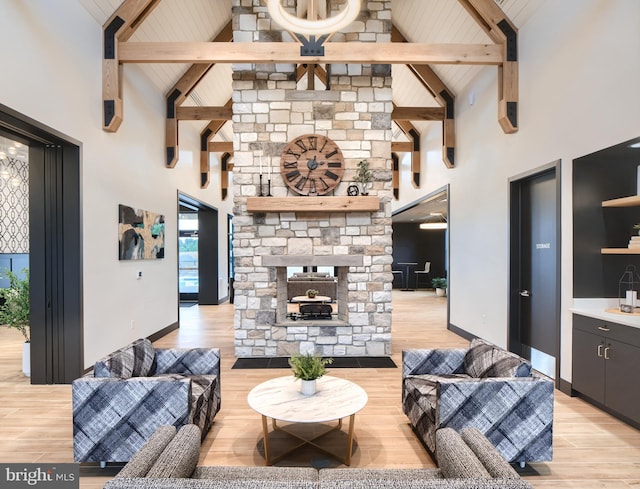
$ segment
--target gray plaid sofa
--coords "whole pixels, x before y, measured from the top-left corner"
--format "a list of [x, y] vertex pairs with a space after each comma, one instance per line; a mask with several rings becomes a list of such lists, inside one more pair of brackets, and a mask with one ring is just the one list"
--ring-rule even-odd
[[105, 484], [104, 489], [419, 489], [531, 489], [531, 485], [520, 477], [481, 433], [473, 428], [463, 430], [460, 434], [451, 429], [438, 430], [438, 469], [411, 469], [327, 468], [258, 466], [254, 467], [230, 466], [197, 466], [200, 453], [200, 432], [196, 426], [186, 425], [178, 431], [172, 426], [161, 426], [143, 447], [120, 472], [116, 477]]
[[221, 404], [220, 389], [220, 349], [203, 349], [154, 348], [149, 339], [139, 339], [96, 362], [93, 371], [72, 383], [74, 461], [79, 462], [126, 462], [139, 450], [159, 426], [196, 424], [205, 437]]
[[431, 452], [437, 451], [437, 431], [442, 428], [451, 427], [458, 431], [467, 427], [477, 427], [493, 444], [508, 462], [518, 462], [522, 467], [527, 462], [552, 460], [552, 437], [554, 390], [554, 382], [531, 373], [531, 364], [526, 360], [497, 346], [480, 339], [473, 339], [467, 349], [417, 349], [403, 351], [402, 392], [403, 411], [407, 415], [414, 430]]

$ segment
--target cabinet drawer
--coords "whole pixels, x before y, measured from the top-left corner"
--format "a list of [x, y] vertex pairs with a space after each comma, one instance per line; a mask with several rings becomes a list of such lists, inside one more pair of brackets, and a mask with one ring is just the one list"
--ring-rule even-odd
[[628, 344], [640, 347], [640, 328], [636, 328], [600, 319], [574, 314], [573, 317], [573, 328], [577, 330], [600, 335]]

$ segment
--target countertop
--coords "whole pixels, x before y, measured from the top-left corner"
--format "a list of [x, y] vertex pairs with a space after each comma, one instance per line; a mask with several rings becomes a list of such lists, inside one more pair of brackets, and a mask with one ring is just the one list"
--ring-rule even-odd
[[640, 316], [622, 313], [605, 312], [607, 308], [618, 308], [619, 302], [617, 298], [589, 298], [587, 299], [574, 299], [574, 303], [570, 311], [577, 314], [613, 322], [629, 326], [636, 328], [640, 328]]

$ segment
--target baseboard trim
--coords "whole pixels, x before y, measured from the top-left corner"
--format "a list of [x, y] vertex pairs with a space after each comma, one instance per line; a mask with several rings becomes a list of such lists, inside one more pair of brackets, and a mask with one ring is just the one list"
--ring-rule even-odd
[[449, 323], [447, 327], [447, 329], [458, 335], [470, 341], [476, 338], [477, 338], [477, 336], [471, 333], [470, 333], [463, 329], [456, 326], [451, 323]]
[[560, 378], [558, 383], [556, 387], [563, 393], [569, 396], [575, 396], [575, 395], [572, 391], [572, 385], [570, 382]]
[[177, 321], [147, 337], [151, 342], [154, 342], [165, 336], [171, 332], [179, 328], [179, 324]]

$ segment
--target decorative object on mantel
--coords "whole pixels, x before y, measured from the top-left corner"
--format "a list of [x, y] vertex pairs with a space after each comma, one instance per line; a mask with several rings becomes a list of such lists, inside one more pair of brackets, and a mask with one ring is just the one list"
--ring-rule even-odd
[[22, 272], [23, 277], [21, 278], [15, 273], [9, 270], [2, 271], [2, 275], [9, 279], [10, 283], [9, 287], [0, 289], [0, 299], [4, 299], [4, 303], [0, 307], [0, 324], [17, 330], [24, 336], [22, 369], [25, 376], [30, 377], [30, 290], [29, 273], [29, 269], [25, 268]]
[[368, 186], [371, 182], [373, 177], [372, 171], [370, 169], [369, 164], [367, 160], [363, 160], [358, 163], [357, 168], [356, 174], [354, 180], [360, 184], [362, 188], [361, 194], [364, 196], [368, 195]]
[[270, 158], [267, 167], [267, 191], [265, 195], [263, 188], [263, 163], [262, 158], [263, 152], [261, 149], [259, 152], [259, 197], [272, 197], [271, 190], [271, 174], [272, 172], [271, 161]]
[[325, 195], [335, 189], [340, 182], [344, 173], [344, 157], [338, 145], [328, 137], [317, 134], [307, 134], [298, 137], [289, 142], [283, 150], [281, 158], [281, 175], [285, 184], [295, 193], [308, 196], [318, 196]]
[[628, 313], [634, 313], [638, 309], [640, 304], [638, 301], [638, 288], [640, 285], [640, 274], [639, 276], [634, 265], [628, 265], [625, 270], [619, 281], [619, 308], [621, 312]]
[[326, 365], [333, 363], [333, 358], [323, 358], [315, 354], [308, 353], [304, 354], [298, 354], [292, 355], [288, 362], [293, 372], [294, 377], [302, 380], [301, 393], [304, 395], [313, 395], [316, 391], [316, 380], [326, 374]]
[[352, 196], [358, 196], [359, 194], [359, 189], [357, 185], [353, 184], [351, 185], [349, 185], [347, 189], [347, 195]]

